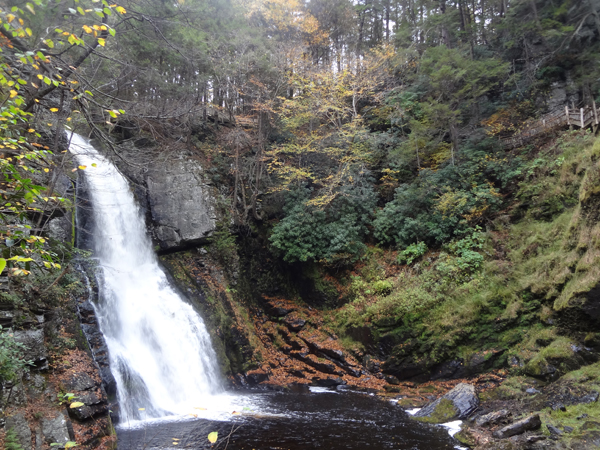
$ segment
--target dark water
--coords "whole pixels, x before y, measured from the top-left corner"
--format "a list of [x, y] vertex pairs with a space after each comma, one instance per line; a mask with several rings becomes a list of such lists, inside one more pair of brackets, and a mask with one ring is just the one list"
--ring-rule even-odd
[[[196, 449], [208, 448], [234, 450], [275, 450], [322, 449], [326, 450], [359, 449], [408, 449], [431, 450], [453, 449], [457, 444], [443, 427], [425, 425], [414, 421], [398, 406], [365, 394], [350, 392], [298, 393], [253, 392], [243, 395], [257, 406], [257, 411], [245, 411], [240, 415], [233, 415], [224, 421], [196, 420], [147, 424], [135, 429], [118, 428], [119, 450], [146, 450], [171, 449], [179, 448]], [[207, 439], [208, 432], [219, 431], [219, 440], [211, 447]]]

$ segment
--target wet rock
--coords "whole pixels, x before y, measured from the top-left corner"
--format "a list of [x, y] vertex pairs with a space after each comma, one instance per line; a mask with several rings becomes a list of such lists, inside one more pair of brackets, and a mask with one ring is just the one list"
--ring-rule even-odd
[[246, 376], [246, 379], [250, 385], [255, 386], [267, 380], [268, 380], [269, 376], [267, 372], [265, 370], [261, 369], [255, 369], [257, 370], [252, 370], [246, 373], [245, 378]]
[[463, 419], [469, 416], [479, 405], [479, 400], [475, 392], [474, 386], [469, 384], [461, 383], [446, 394], [433, 402], [429, 404], [416, 413], [413, 417], [432, 417], [436, 411], [436, 410], [443, 400], [450, 401], [454, 408], [454, 414], [445, 414], [444, 418], [448, 421], [456, 419]]
[[307, 322], [305, 320], [299, 317], [297, 317], [293, 315], [289, 315], [285, 317], [284, 322], [287, 327], [292, 331], [296, 332], [301, 330]]
[[90, 406], [86, 405], [78, 408], [69, 408], [69, 415], [74, 418], [80, 421], [84, 421], [108, 413], [109, 408], [107, 402], [99, 402], [98, 404], [94, 404]]
[[32, 434], [28, 422], [22, 414], [15, 414], [14, 416], [10, 416], [6, 418], [5, 427], [6, 430], [12, 429], [16, 435], [20, 445], [24, 450], [28, 450], [32, 448], [31, 442]]
[[476, 425], [481, 427], [498, 424], [506, 420], [512, 414], [507, 410], [504, 409], [497, 411], [486, 414], [476, 419]]
[[14, 340], [25, 345], [25, 349], [22, 355], [23, 359], [31, 361], [41, 370], [46, 370], [48, 367], [47, 354], [47, 350], [44, 344], [44, 331], [41, 329], [33, 329], [14, 332]]
[[329, 377], [325, 378], [315, 377], [312, 381], [313, 385], [323, 387], [332, 387], [336, 386], [345, 385], [346, 383], [342, 378], [338, 377]]
[[541, 435], [533, 435], [535, 436], [531, 436], [527, 437], [526, 442], [529, 443], [533, 443], [545, 440], [546, 438], [545, 436]]
[[344, 374], [340, 372], [335, 364], [324, 359], [320, 359], [316, 356], [312, 354], [307, 354], [299, 352], [292, 352], [292, 356], [297, 356], [300, 360], [319, 371], [324, 373], [338, 375]]
[[385, 361], [381, 368], [384, 374], [396, 376], [401, 381], [409, 379], [426, 378], [430, 378], [424, 376], [429, 373], [429, 363], [425, 360], [416, 361], [410, 356], [405, 357], [392, 357]]
[[546, 424], [547, 428], [551, 435], [559, 436], [563, 434], [563, 433], [561, 430], [554, 426], [549, 424]]
[[431, 380], [446, 379], [452, 379], [459, 370], [463, 368], [463, 362], [462, 358], [457, 360], [449, 361], [443, 363], [434, 370], [430, 378]]
[[386, 382], [392, 385], [399, 385], [400, 383], [400, 382], [397, 377], [396, 377], [392, 375], [389, 375], [384, 378]]
[[526, 418], [504, 427], [494, 432], [493, 436], [498, 439], [503, 439], [520, 434], [524, 433], [526, 431], [538, 429], [541, 425], [541, 421], [539, 415], [535, 414]]
[[58, 416], [54, 418], [42, 418], [41, 420], [42, 432], [44, 436], [44, 439], [47, 444], [58, 443], [64, 446], [70, 439], [69, 432], [67, 426], [67, 420], [64, 415], [58, 413]]
[[531, 388], [527, 388], [525, 392], [528, 394], [532, 395], [541, 393], [542, 392], [534, 388], [530, 387]]
[[569, 426], [564, 426], [563, 429], [565, 433], [569, 433], [573, 432], [574, 428]]

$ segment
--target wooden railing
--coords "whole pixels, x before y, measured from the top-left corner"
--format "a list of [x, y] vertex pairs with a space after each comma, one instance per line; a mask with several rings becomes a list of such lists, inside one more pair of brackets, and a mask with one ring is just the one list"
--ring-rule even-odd
[[599, 124], [599, 115], [594, 101], [592, 105], [578, 109], [571, 109], [567, 106], [562, 110], [558, 110], [551, 113], [534, 122], [517, 134], [509, 138], [501, 139], [501, 144], [504, 149], [514, 149], [526, 145], [531, 139], [561, 127], [570, 127], [585, 128], [592, 126], [595, 132]]

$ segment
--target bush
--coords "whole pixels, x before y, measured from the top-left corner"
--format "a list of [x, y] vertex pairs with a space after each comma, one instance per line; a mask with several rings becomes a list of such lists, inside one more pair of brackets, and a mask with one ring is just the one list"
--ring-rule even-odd
[[274, 226], [269, 241], [281, 253], [285, 261], [290, 262], [314, 260], [329, 263], [344, 260], [352, 259], [364, 251], [365, 245], [363, 241], [368, 232], [367, 226], [371, 219], [376, 200], [375, 192], [369, 187], [363, 188], [348, 186], [331, 202], [323, 207], [310, 204], [311, 190], [303, 187], [289, 193], [284, 210], [285, 217]]
[[410, 245], [403, 251], [398, 255], [398, 263], [401, 264], [405, 263], [409, 265], [414, 261], [422, 256], [427, 252], [428, 248], [424, 242], [418, 242]]

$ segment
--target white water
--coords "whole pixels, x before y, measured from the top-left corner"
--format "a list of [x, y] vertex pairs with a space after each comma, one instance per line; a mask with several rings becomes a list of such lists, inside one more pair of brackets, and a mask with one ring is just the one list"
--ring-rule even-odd
[[207, 330], [201, 318], [191, 306], [183, 300], [169, 284], [164, 273], [158, 264], [145, 229], [145, 224], [126, 180], [110, 162], [78, 135], [73, 135], [70, 149], [80, 165], [86, 166], [84, 173], [92, 203], [95, 226], [93, 231], [95, 255], [98, 259], [101, 272], [99, 279], [100, 296], [96, 311], [109, 351], [111, 369], [117, 383], [121, 422], [131, 424], [137, 421], [175, 415], [205, 415], [202, 411], [214, 409], [231, 412], [231, 405], [225, 398], [216, 359]]

